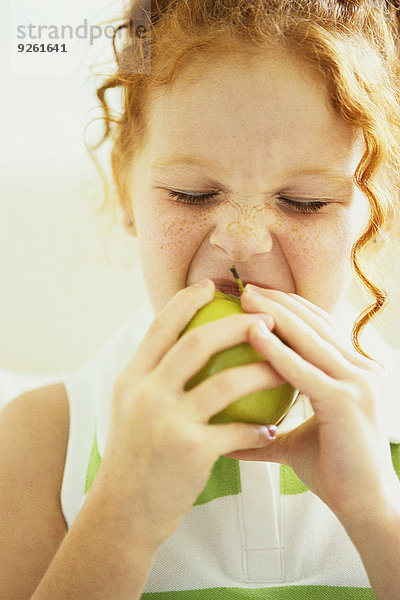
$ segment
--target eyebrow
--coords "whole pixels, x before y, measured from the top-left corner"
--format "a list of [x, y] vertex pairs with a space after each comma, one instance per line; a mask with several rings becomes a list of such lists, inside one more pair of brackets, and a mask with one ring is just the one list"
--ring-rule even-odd
[[155, 163], [151, 164], [151, 169], [167, 169], [172, 168], [176, 166], [196, 166], [208, 168], [214, 168], [219, 166], [211, 161], [207, 160], [206, 158], [202, 158], [194, 156], [186, 155], [173, 155], [173, 156], [162, 158]]
[[[172, 155], [172, 156], [159, 159], [150, 166], [151, 170], [158, 170], [173, 171], [174, 167], [195, 166], [209, 169], [214, 171], [219, 168], [218, 163], [199, 157], [188, 155]], [[286, 174], [292, 177], [299, 176], [324, 176], [339, 183], [346, 184], [354, 182], [354, 175], [347, 174], [333, 167], [312, 167], [301, 169], [287, 169]]]
[[354, 173], [353, 175], [343, 172], [336, 168], [332, 167], [313, 167], [315, 168], [295, 169], [289, 170], [288, 173], [292, 176], [323, 176], [327, 177], [332, 180], [336, 181], [340, 183], [348, 183], [354, 182]]

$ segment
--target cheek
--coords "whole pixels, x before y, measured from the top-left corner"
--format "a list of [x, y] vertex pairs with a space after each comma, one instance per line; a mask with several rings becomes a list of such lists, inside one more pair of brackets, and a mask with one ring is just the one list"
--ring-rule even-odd
[[290, 234], [286, 237], [283, 249], [287, 261], [290, 267], [295, 285], [296, 293], [302, 296], [326, 310], [331, 312], [345, 296], [352, 278], [351, 249], [354, 239], [354, 231], [349, 222], [344, 219], [315, 219], [312, 223], [311, 219], [303, 224], [299, 223], [290, 229]]
[[182, 211], [172, 210], [170, 204], [156, 202], [148, 203], [145, 210], [138, 210], [136, 224], [143, 270], [150, 298], [155, 309], [159, 310], [180, 289], [186, 285], [187, 274], [192, 259], [207, 232], [207, 225], [206, 220], [191, 213], [182, 214]]
[[310, 262], [316, 264], [337, 265], [348, 262], [353, 239], [351, 230], [340, 224], [333, 225], [325, 222], [322, 227], [309, 227], [298, 236], [295, 235], [291, 240], [293, 249], [296, 246], [299, 259], [303, 268], [310, 267]]

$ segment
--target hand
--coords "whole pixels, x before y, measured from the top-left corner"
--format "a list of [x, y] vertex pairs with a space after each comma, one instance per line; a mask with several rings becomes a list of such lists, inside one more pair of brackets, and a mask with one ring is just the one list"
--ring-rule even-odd
[[267, 427], [236, 423], [220, 425], [208, 425], [209, 418], [246, 393], [281, 384], [283, 379], [263, 362], [227, 370], [208, 379], [189, 391], [184, 391], [184, 385], [209, 359], [214, 353], [245, 341], [250, 327], [266, 315], [239, 314], [203, 325], [179, 337], [181, 333], [200, 307], [211, 301], [216, 291], [211, 281], [208, 287], [191, 286], [178, 292], [154, 320], [133, 358], [115, 383], [113, 396], [110, 432], [98, 477], [109, 482], [108, 488], [116, 491], [122, 506], [127, 505], [131, 514], [138, 515], [152, 543], [159, 544], [174, 531], [207, 482], [213, 465], [220, 455], [239, 449], [262, 447], [273, 441]]
[[[249, 313], [262, 311], [272, 316], [276, 325], [273, 333], [256, 325], [250, 329], [249, 341], [281, 377], [310, 398], [314, 415], [294, 430], [279, 434], [273, 446], [255, 450], [236, 452], [229, 455], [241, 459], [279, 462], [290, 466], [310, 489], [322, 499], [344, 523], [370, 517], [372, 511], [375, 517], [393, 501], [398, 501], [399, 485], [392, 464], [386, 428], [383, 368], [371, 360], [360, 355], [346, 342], [339, 339], [335, 322], [329, 314], [297, 295], [247, 286], [241, 298], [242, 308]], [[252, 295], [252, 287], [260, 295]], [[287, 344], [283, 343], [274, 333], [278, 334]]]

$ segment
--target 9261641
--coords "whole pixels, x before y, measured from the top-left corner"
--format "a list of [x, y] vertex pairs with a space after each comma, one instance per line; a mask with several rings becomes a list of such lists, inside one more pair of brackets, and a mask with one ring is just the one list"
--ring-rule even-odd
[[49, 43], [47, 44], [41, 43], [43, 44], [33, 43], [35, 44], [30, 43], [24, 44], [20, 43], [17, 47], [19, 52], [24, 52], [45, 53], [58, 52], [67, 53], [66, 43], [60, 44], [57, 43], [53, 44]]

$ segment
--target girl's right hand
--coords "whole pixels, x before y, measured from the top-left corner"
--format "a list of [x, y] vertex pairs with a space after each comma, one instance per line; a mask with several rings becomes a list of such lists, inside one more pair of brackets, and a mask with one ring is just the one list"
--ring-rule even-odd
[[175, 530], [206, 484], [213, 465], [220, 455], [241, 449], [260, 448], [272, 442], [274, 438], [266, 426], [238, 423], [210, 425], [208, 419], [239, 397], [251, 392], [280, 385], [283, 381], [265, 362], [261, 362], [226, 370], [207, 379], [190, 391], [184, 391], [184, 385], [209, 359], [214, 353], [248, 340], [248, 331], [260, 318], [271, 327], [270, 318], [260, 314], [242, 314], [230, 316], [196, 328], [179, 337], [185, 327], [199, 309], [213, 299], [215, 291], [213, 281], [207, 286], [197, 284], [180, 290], [156, 317], [132, 359], [116, 381], [113, 393], [110, 430], [102, 463], [98, 476], [108, 483], [108, 489], [120, 496], [121, 506], [128, 506], [131, 513], [130, 518], [138, 518], [151, 543], [157, 546]]

